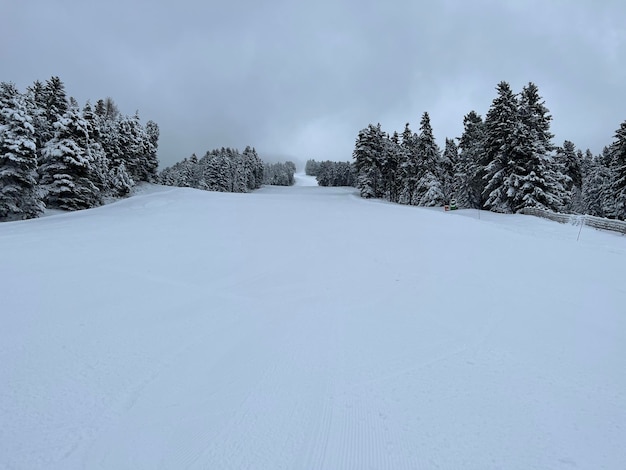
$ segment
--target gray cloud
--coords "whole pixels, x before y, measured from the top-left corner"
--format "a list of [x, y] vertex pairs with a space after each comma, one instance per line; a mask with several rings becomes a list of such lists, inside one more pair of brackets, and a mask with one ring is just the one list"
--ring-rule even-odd
[[222, 146], [254, 145], [262, 154], [301, 159], [349, 160], [358, 130], [379, 121], [387, 131], [401, 130], [408, 120], [416, 130], [422, 111], [429, 111], [437, 140], [461, 135], [463, 115], [473, 109], [484, 115], [495, 95], [495, 84], [506, 79], [516, 91], [529, 81], [536, 82], [554, 118], [552, 127], [557, 145], [566, 138], [597, 153], [612, 140], [613, 132], [626, 117], [626, 36], [621, 23], [626, 15], [626, 6], [620, 1], [498, 1], [494, 0], [421, 2], [409, 1], [381, 2], [348, 0], [307, 2], [238, 0], [221, 3], [183, 0], [173, 3], [113, 0], [95, 3], [75, 0], [35, 0], [10, 3], [0, 29], [1, 80], [14, 81], [21, 89], [36, 80], [59, 74], [69, 93], [82, 102], [110, 96], [129, 114], [138, 109], [142, 118], [155, 120], [161, 127], [160, 158], [164, 167], [191, 154]]

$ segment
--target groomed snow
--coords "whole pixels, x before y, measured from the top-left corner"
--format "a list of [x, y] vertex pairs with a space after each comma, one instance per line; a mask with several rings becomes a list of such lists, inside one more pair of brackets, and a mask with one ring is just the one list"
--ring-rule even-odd
[[311, 179], [299, 175], [296, 188], [267, 187], [251, 194], [228, 194], [154, 186], [129, 199], [91, 210], [0, 225], [0, 469], [9, 469], [499, 469], [625, 469], [626, 460], [626, 237], [584, 228], [577, 243], [578, 228], [523, 215], [502, 216], [478, 211], [445, 212], [360, 199], [353, 189], [305, 186]]

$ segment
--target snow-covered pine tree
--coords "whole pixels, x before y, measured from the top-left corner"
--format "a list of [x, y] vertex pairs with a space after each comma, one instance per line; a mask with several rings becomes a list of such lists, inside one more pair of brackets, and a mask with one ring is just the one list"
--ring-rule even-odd
[[592, 153], [588, 148], [584, 153], [580, 148], [576, 152], [576, 159], [580, 162], [581, 180], [581, 206], [578, 210], [579, 212], [584, 213], [584, 205], [582, 204], [583, 192], [582, 188], [591, 171], [592, 164], [594, 158]]
[[287, 167], [288, 177], [288, 184], [291, 186], [295, 184], [295, 174], [297, 170], [297, 168], [294, 162], [290, 161], [286, 161], [285, 164], [286, 169]]
[[318, 185], [323, 187], [332, 186], [336, 176], [335, 169], [333, 162], [329, 161], [323, 161], [318, 164], [317, 170], [317, 174], [316, 178]]
[[29, 108], [29, 113], [32, 117], [32, 121], [37, 152], [38, 164], [41, 162], [41, 152], [45, 144], [53, 135], [53, 129], [52, 124], [48, 123], [46, 115], [46, 92], [45, 85], [41, 82], [37, 80], [30, 86], [26, 89], [27, 101]]
[[176, 181], [177, 179], [173, 167], [166, 167], [159, 173], [158, 182], [160, 184], [171, 186], [176, 186]]
[[398, 201], [402, 204], [412, 204], [414, 197], [416, 188], [419, 181], [419, 174], [420, 164], [418, 154], [417, 144], [419, 139], [417, 134], [411, 130], [407, 122], [403, 131], [399, 151], [401, 152], [399, 160], [400, 160], [398, 170], [398, 186], [399, 192]]
[[157, 180], [159, 162], [157, 157], [158, 147], [158, 142], [160, 134], [160, 130], [158, 124], [150, 119], [146, 124], [145, 129], [145, 133], [147, 140], [146, 147], [147, 151], [144, 157], [143, 168], [143, 181], [154, 182]]
[[[121, 115], [111, 98], [98, 101], [95, 112], [98, 119], [101, 136], [100, 141], [105, 152], [112, 175], [118, 175], [126, 182], [119, 187], [125, 188], [125, 183], [130, 181], [131, 187], [138, 181], [148, 181], [155, 170], [153, 158], [156, 157], [155, 149], [151, 145], [151, 138], [140, 123], [138, 113], [133, 116]], [[115, 170], [124, 163], [124, 170], [120, 171]], [[124, 194], [113, 194], [121, 196]]]
[[305, 174], [309, 176], [317, 176], [318, 174], [319, 169], [320, 165], [320, 162], [318, 162], [313, 159], [308, 159], [305, 165]]
[[177, 162], [170, 167], [166, 168], [160, 173], [159, 178], [160, 183], [165, 185], [181, 187], [186, 187], [183, 183], [183, 164], [186, 164], [187, 160], [186, 158], [181, 161]]
[[384, 192], [383, 197], [392, 202], [398, 202], [399, 196], [399, 168], [402, 162], [403, 154], [400, 144], [399, 134], [395, 131], [391, 138], [385, 135], [383, 142], [383, 152], [381, 160], [381, 171], [384, 188]]
[[95, 114], [104, 120], [113, 121], [117, 120], [120, 115], [119, 109], [111, 97], [106, 97], [108, 98], [98, 100], [96, 104], [95, 110]]
[[356, 171], [353, 164], [348, 161], [346, 162], [337, 162], [336, 165], [338, 178], [335, 182], [335, 186], [341, 186], [356, 187]]
[[[15, 98], [19, 95], [19, 91], [13, 82], [0, 82], [0, 109], [9, 108], [13, 108]], [[0, 125], [4, 124], [6, 121], [4, 116], [0, 114]]]
[[531, 82], [521, 92], [519, 101], [518, 124], [514, 133], [514, 145], [509, 158], [509, 184], [507, 193], [512, 209], [516, 212], [526, 207], [536, 207], [559, 212], [563, 207], [565, 191], [563, 186], [567, 178], [559, 172], [551, 154], [554, 149], [552, 142], [553, 135], [550, 131], [550, 122], [552, 118], [539, 93], [536, 85]]
[[231, 168], [231, 187], [230, 192], [243, 193], [248, 192], [248, 183], [250, 175], [248, 173], [248, 168], [242, 155], [238, 152], [234, 152], [230, 157], [231, 163], [230, 170]]
[[459, 157], [457, 145], [453, 139], [446, 138], [444, 152], [443, 151], [440, 167], [440, 179], [442, 182], [442, 186], [444, 201], [448, 202], [452, 199], [456, 199], [455, 184], [455, 170], [458, 166], [458, 161]]
[[103, 99], [99, 99], [96, 103], [94, 111], [97, 116], [102, 119], [104, 119], [106, 115], [106, 111], [104, 101]]
[[513, 172], [515, 146], [517, 143], [514, 139], [518, 133], [518, 101], [507, 82], [502, 81], [497, 86], [498, 95], [493, 101], [485, 119], [484, 164], [486, 164], [484, 177], [485, 185], [483, 192], [484, 207], [494, 212], [509, 213], [513, 212], [513, 197], [515, 193], [514, 182], [510, 179]]
[[43, 98], [45, 122], [45, 128], [41, 129], [43, 145], [54, 136], [55, 130], [54, 123], [58, 121], [69, 109], [69, 101], [66, 94], [65, 86], [58, 76], [53, 76], [46, 81], [43, 87]]
[[611, 192], [614, 198], [614, 208], [613, 215], [620, 220], [626, 220], [626, 121], [624, 121], [616, 131], [614, 141], [609, 148], [610, 154], [610, 164], [612, 180], [611, 185]]
[[[174, 164], [171, 168], [170, 178], [173, 186], [182, 187], [190, 187], [189, 177], [190, 173], [188, 157], [184, 159]], [[168, 184], [164, 179], [163, 183]]]
[[583, 212], [582, 199], [582, 186], [583, 182], [582, 161], [582, 152], [576, 150], [574, 143], [568, 140], [565, 140], [562, 147], [557, 148], [556, 152], [555, 161], [566, 178], [564, 188], [565, 192], [564, 211], [570, 213]]
[[122, 116], [118, 118], [117, 143], [117, 149], [118, 153], [114, 159], [114, 166], [118, 166], [123, 161], [131, 178], [136, 182], [144, 180], [147, 176], [144, 170], [145, 157], [149, 150], [148, 138], [145, 133], [141, 124], [137, 113], [133, 116]]
[[327, 187], [328, 186], [333, 186], [333, 182], [335, 177], [335, 169], [332, 161], [320, 161], [317, 169], [317, 173], [316, 180], [319, 186]]
[[91, 104], [88, 101], [83, 108], [82, 112], [82, 116], [86, 124], [88, 138], [87, 149], [89, 153], [92, 166], [93, 183], [97, 186], [102, 196], [109, 194], [110, 190], [110, 171], [108, 159], [101, 143], [101, 133], [99, 125], [100, 121], [93, 111]]
[[439, 167], [441, 160], [441, 152], [435, 141], [428, 113], [424, 111], [420, 125], [420, 133], [417, 145], [417, 152], [420, 163], [418, 184], [415, 189], [413, 204], [423, 206], [438, 206], [444, 204], [444, 195], [441, 181], [439, 176], [440, 172]]
[[250, 146], [246, 146], [243, 151], [241, 155], [241, 160], [243, 168], [244, 180], [244, 193], [255, 189], [256, 181], [256, 177], [254, 173], [254, 157]]
[[482, 117], [472, 110], [463, 119], [464, 131], [459, 140], [459, 157], [454, 173], [455, 179], [454, 190], [458, 204], [462, 207], [481, 209], [483, 203], [482, 194], [485, 187], [485, 182], [483, 178], [485, 175], [485, 169], [483, 159], [485, 135], [485, 127]]
[[[106, 158], [110, 176], [113, 177], [120, 172], [115, 171], [124, 161], [124, 154], [123, 150], [120, 146], [121, 140], [119, 137], [119, 120], [107, 118], [97, 112], [97, 105], [95, 113], [97, 126], [100, 132], [99, 141], [103, 148]], [[116, 196], [122, 196], [123, 194], [116, 191], [114, 187], [123, 187], [123, 185], [116, 185], [111, 183], [110, 186], [111, 195]], [[130, 178], [126, 167], [122, 172], [124, 175], [123, 179]], [[99, 103], [103, 101], [101, 99]]]
[[247, 146], [244, 150], [243, 154], [244, 164], [246, 168], [247, 182], [247, 186], [248, 190], [254, 190], [260, 188], [263, 183], [263, 168], [264, 166], [254, 147]]
[[192, 152], [192, 154], [187, 161], [186, 159], [187, 165], [186, 174], [187, 172], [186, 185], [189, 187], [194, 188], [198, 188], [200, 180], [203, 179], [203, 175], [201, 173], [202, 169], [200, 165], [199, 160], [196, 154]]
[[586, 162], [588, 166], [587, 174], [583, 180], [582, 195], [583, 213], [599, 217], [606, 217], [611, 215], [614, 209], [613, 202], [614, 200], [611, 189], [612, 180], [612, 172], [610, 166], [609, 150], [605, 147], [603, 154]]
[[256, 161], [255, 165], [256, 169], [255, 171], [256, 177], [256, 185], [255, 189], [259, 188], [262, 186], [264, 177], [264, 163], [253, 147], [253, 151]]
[[78, 210], [92, 207], [101, 203], [100, 192], [94, 182], [93, 160], [88, 148], [89, 137], [87, 124], [80, 114], [79, 109], [71, 107], [54, 123], [55, 133], [52, 139], [47, 142], [42, 152], [42, 164], [40, 168], [41, 184], [45, 192], [45, 201], [48, 206], [69, 210]]
[[381, 169], [381, 161], [384, 150], [384, 134], [379, 124], [375, 126], [371, 124], [366, 128], [359, 132], [353, 156], [357, 173], [357, 187], [360, 191], [361, 197], [368, 198], [379, 198], [383, 196], [384, 192], [384, 186]]
[[416, 188], [416, 193], [421, 195], [417, 205], [429, 207], [440, 206], [444, 204], [444, 194], [442, 188], [441, 182], [435, 173], [427, 169], [420, 179], [417, 187]]
[[224, 153], [216, 150], [208, 154], [208, 159], [204, 171], [204, 178], [210, 190], [215, 191], [226, 192], [230, 191], [231, 184], [230, 179], [230, 174], [229, 161]]
[[124, 162], [121, 162], [118, 166], [110, 168], [108, 178], [110, 190], [114, 196], [123, 197], [129, 195], [135, 183], [127, 170]]
[[41, 214], [45, 208], [37, 184], [37, 160], [35, 136], [26, 96], [19, 94], [14, 85], [2, 83], [0, 87], [0, 220], [12, 220], [34, 218]]

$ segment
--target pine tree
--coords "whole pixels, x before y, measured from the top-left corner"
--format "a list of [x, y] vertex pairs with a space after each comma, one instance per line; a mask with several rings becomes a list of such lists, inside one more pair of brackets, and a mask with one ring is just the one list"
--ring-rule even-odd
[[305, 165], [305, 174], [309, 176], [317, 176], [318, 174], [319, 168], [321, 164], [320, 162], [317, 162], [313, 159], [308, 159]]
[[483, 193], [484, 207], [495, 212], [512, 213], [513, 209], [514, 183], [511, 179], [511, 175], [514, 169], [514, 155], [516, 143], [513, 138], [518, 134], [518, 101], [507, 82], [502, 81], [497, 86], [498, 96], [494, 99], [485, 119], [485, 135], [484, 154], [485, 172], [484, 179], [486, 183]]
[[[15, 104], [14, 99], [19, 95], [19, 91], [14, 83], [8, 82], [0, 82], [0, 110], [7, 108], [7, 109], [12, 108]], [[4, 116], [5, 115], [0, 115], [0, 125], [6, 124], [10, 119]]]
[[87, 136], [88, 136], [87, 149], [89, 155], [89, 159], [92, 163], [92, 168], [93, 182], [103, 196], [107, 194], [111, 191], [110, 172], [109, 163], [105, 152], [101, 142], [101, 133], [99, 125], [99, 120], [93, 111], [90, 103], [87, 102], [82, 111], [82, 117], [86, 124]]
[[114, 121], [105, 118], [101, 127], [107, 135], [103, 140], [103, 146], [112, 167], [117, 167], [124, 163], [128, 174], [134, 182], [145, 181], [153, 181], [156, 177], [158, 162], [155, 145], [158, 140], [159, 133], [157, 124], [150, 121], [150, 133], [142, 126], [137, 112], [134, 116], [120, 116]]
[[138, 116], [122, 116], [117, 119], [117, 134], [116, 132], [117, 141], [115, 147], [115, 152], [112, 156], [113, 166], [118, 166], [122, 163], [124, 163], [127, 171], [133, 181], [139, 181], [142, 174], [141, 165], [141, 156], [145, 150], [143, 146], [146, 141], [141, 134]]
[[417, 184], [413, 201], [414, 204], [424, 206], [434, 206], [443, 205], [444, 201], [444, 195], [441, 181], [439, 176], [440, 172], [439, 169], [441, 161], [441, 153], [435, 141], [428, 113], [424, 111], [420, 125], [420, 133], [417, 145], [417, 152], [420, 163], [418, 184]]
[[384, 193], [384, 183], [382, 178], [381, 165], [381, 161], [384, 150], [384, 135], [379, 124], [375, 126], [371, 124], [368, 127], [360, 131], [357, 140], [355, 149], [353, 155], [357, 172], [357, 186], [360, 191], [361, 197], [368, 198], [380, 198]]
[[565, 140], [562, 147], [557, 148], [555, 161], [558, 165], [561, 172], [566, 177], [564, 181], [565, 199], [564, 210], [567, 212], [579, 212], [583, 210], [582, 203], [583, 167], [582, 156], [582, 152], [576, 150], [575, 146], [570, 140]]
[[202, 177], [199, 173], [200, 169], [199, 160], [196, 154], [192, 152], [192, 154], [189, 158], [185, 160], [185, 183], [186, 187], [196, 188], [198, 186], [199, 182]]
[[37, 186], [37, 162], [36, 145], [32, 118], [28, 113], [28, 106], [26, 97], [19, 94], [13, 85], [2, 83], [0, 87], [0, 220], [9, 220], [24, 219], [36, 217], [42, 213], [45, 207]]
[[589, 177], [593, 163], [594, 156], [593, 156], [592, 152], [588, 149], [583, 153], [581, 149], [578, 149], [576, 158], [580, 163], [580, 168], [582, 177], [581, 182], [581, 188], [584, 186], [585, 180]]
[[230, 156], [231, 184], [230, 192], [243, 193], [248, 192], [248, 182], [249, 174], [248, 176], [247, 166], [243, 157], [239, 152], [236, 152]]
[[254, 190], [261, 187], [263, 180], [263, 163], [259, 157], [255, 149], [247, 145], [242, 155], [245, 168], [245, 173], [247, 177], [247, 183], [246, 185], [248, 190]]
[[99, 118], [104, 119], [106, 115], [106, 108], [103, 99], [99, 99], [96, 104], [94, 112]]
[[616, 131], [615, 136], [615, 140], [610, 147], [610, 164], [612, 180], [611, 185], [611, 192], [614, 198], [614, 206], [613, 215], [620, 220], [626, 220], [626, 121], [624, 121]]
[[41, 159], [41, 152], [47, 140], [51, 138], [53, 129], [52, 125], [48, 123], [46, 115], [46, 92], [44, 84], [37, 80], [27, 89], [26, 93], [28, 97], [28, 101], [30, 108], [29, 113], [32, 117], [32, 121], [34, 130], [34, 135], [37, 152], [38, 163]]
[[230, 191], [231, 184], [229, 176], [230, 172], [229, 163], [227, 158], [222, 152], [215, 152], [214, 154], [210, 155], [204, 173], [204, 177], [210, 190], [215, 191], [226, 192]]
[[383, 194], [384, 198], [392, 202], [398, 202], [399, 196], [399, 169], [402, 159], [402, 152], [400, 146], [399, 136], [396, 131], [390, 139], [387, 135], [383, 139], [383, 152], [381, 158], [381, 172], [384, 189]]
[[523, 169], [523, 174], [520, 180], [521, 186], [517, 192], [514, 201], [514, 209], [517, 211], [525, 207], [538, 207], [554, 211], [562, 210], [566, 199], [565, 186], [568, 178], [562, 172], [551, 155], [555, 147], [552, 143], [553, 135], [550, 131], [550, 124], [552, 117], [539, 94], [539, 88], [532, 82], [523, 88], [520, 101], [520, 124], [526, 131], [525, 140], [518, 143], [519, 148], [523, 149], [519, 154], [519, 164]]
[[555, 211], [559, 211], [563, 206], [565, 192], [562, 184], [566, 181], [556, 167], [550, 153], [555, 149], [551, 141], [553, 136], [550, 130], [551, 117], [548, 110], [539, 94], [537, 86], [531, 82], [523, 88], [519, 101], [518, 124], [513, 135], [514, 144], [509, 157], [509, 184], [507, 194], [511, 208], [516, 212], [525, 207], [535, 207]]
[[94, 110], [95, 118], [100, 134], [99, 141], [105, 153], [108, 170], [109, 190], [112, 196], [123, 197], [127, 195], [135, 184], [135, 179], [139, 173], [137, 165], [132, 156], [136, 149], [136, 137], [134, 131], [134, 124], [129, 116], [121, 116], [117, 107], [112, 98], [99, 99]]
[[[14, 83], [10, 82], [0, 82], [0, 110], [5, 109], [9, 110], [15, 108], [16, 104], [16, 100], [20, 97], [20, 93]], [[13, 119], [7, 116], [0, 115], [0, 125], [8, 124]]]
[[123, 151], [120, 147], [119, 130], [119, 120], [114, 120], [104, 119], [96, 113], [95, 121], [99, 130], [99, 141], [104, 151], [108, 167], [110, 172], [121, 165], [124, 162]]
[[158, 124], [150, 119], [146, 124], [145, 131], [147, 142], [146, 146], [147, 150], [145, 157], [143, 172], [144, 178], [145, 181], [152, 182], [156, 181], [159, 163], [157, 155], [158, 147], [158, 142], [160, 134], [160, 130]]
[[113, 121], [117, 120], [120, 116], [119, 110], [113, 99], [109, 97], [98, 100], [95, 109], [95, 114], [104, 120]]
[[452, 199], [456, 199], [454, 169], [458, 167], [459, 154], [458, 153], [458, 148], [453, 139], [446, 138], [444, 151], [442, 157], [440, 168], [440, 179], [442, 182], [443, 197], [444, 201], [448, 202]]
[[58, 121], [69, 109], [69, 105], [65, 90], [65, 86], [58, 76], [53, 76], [46, 81], [43, 87], [43, 101], [44, 107], [43, 111], [45, 119], [46, 126], [42, 131], [42, 140], [44, 144], [53, 137], [55, 131], [54, 127], [54, 123]]
[[120, 165], [109, 169], [108, 180], [110, 189], [114, 196], [119, 196], [123, 197], [129, 195], [135, 183], [127, 170], [124, 161]]
[[40, 169], [41, 183], [45, 191], [45, 200], [48, 206], [69, 210], [77, 210], [92, 207], [101, 203], [100, 192], [94, 183], [93, 162], [88, 147], [89, 137], [87, 124], [77, 108], [69, 108], [65, 114], [54, 123], [55, 133], [53, 138], [48, 141], [42, 152], [43, 163]]
[[398, 187], [399, 191], [398, 202], [405, 204], [411, 204], [414, 199], [415, 189], [419, 181], [419, 173], [418, 148], [417, 150], [418, 135], [411, 130], [407, 122], [402, 135], [399, 151], [400, 152], [398, 169], [399, 175], [398, 180]]
[[461, 207], [474, 208], [478, 209], [482, 207], [483, 203], [482, 195], [485, 188], [485, 169], [482, 163], [485, 141], [485, 127], [481, 116], [474, 111], [470, 111], [464, 118], [463, 122], [464, 126], [464, 131], [459, 140], [459, 156], [454, 175], [455, 179], [454, 188], [457, 201]]
[[321, 161], [317, 169], [317, 174], [316, 178], [318, 185], [323, 187], [332, 186], [335, 178], [335, 169], [332, 161]]
[[[587, 175], [583, 180], [582, 191], [582, 198], [583, 212], [587, 214], [599, 217], [606, 217], [612, 214], [614, 209], [612, 202], [613, 198], [611, 193], [612, 173], [610, 167], [610, 161], [602, 155], [589, 161], [589, 169]], [[606, 148], [604, 154], [609, 153]]]

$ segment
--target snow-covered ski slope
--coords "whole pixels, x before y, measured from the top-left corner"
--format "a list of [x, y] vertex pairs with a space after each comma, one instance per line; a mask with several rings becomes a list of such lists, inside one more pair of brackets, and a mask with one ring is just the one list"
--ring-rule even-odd
[[251, 194], [226, 194], [156, 186], [141, 195], [96, 209], [0, 225], [0, 469], [519, 469], [626, 469], [626, 237], [584, 228], [577, 243], [578, 228], [522, 215], [505, 216], [471, 211], [445, 212], [360, 199], [352, 189], [298, 186], [289, 188], [268, 187]]

